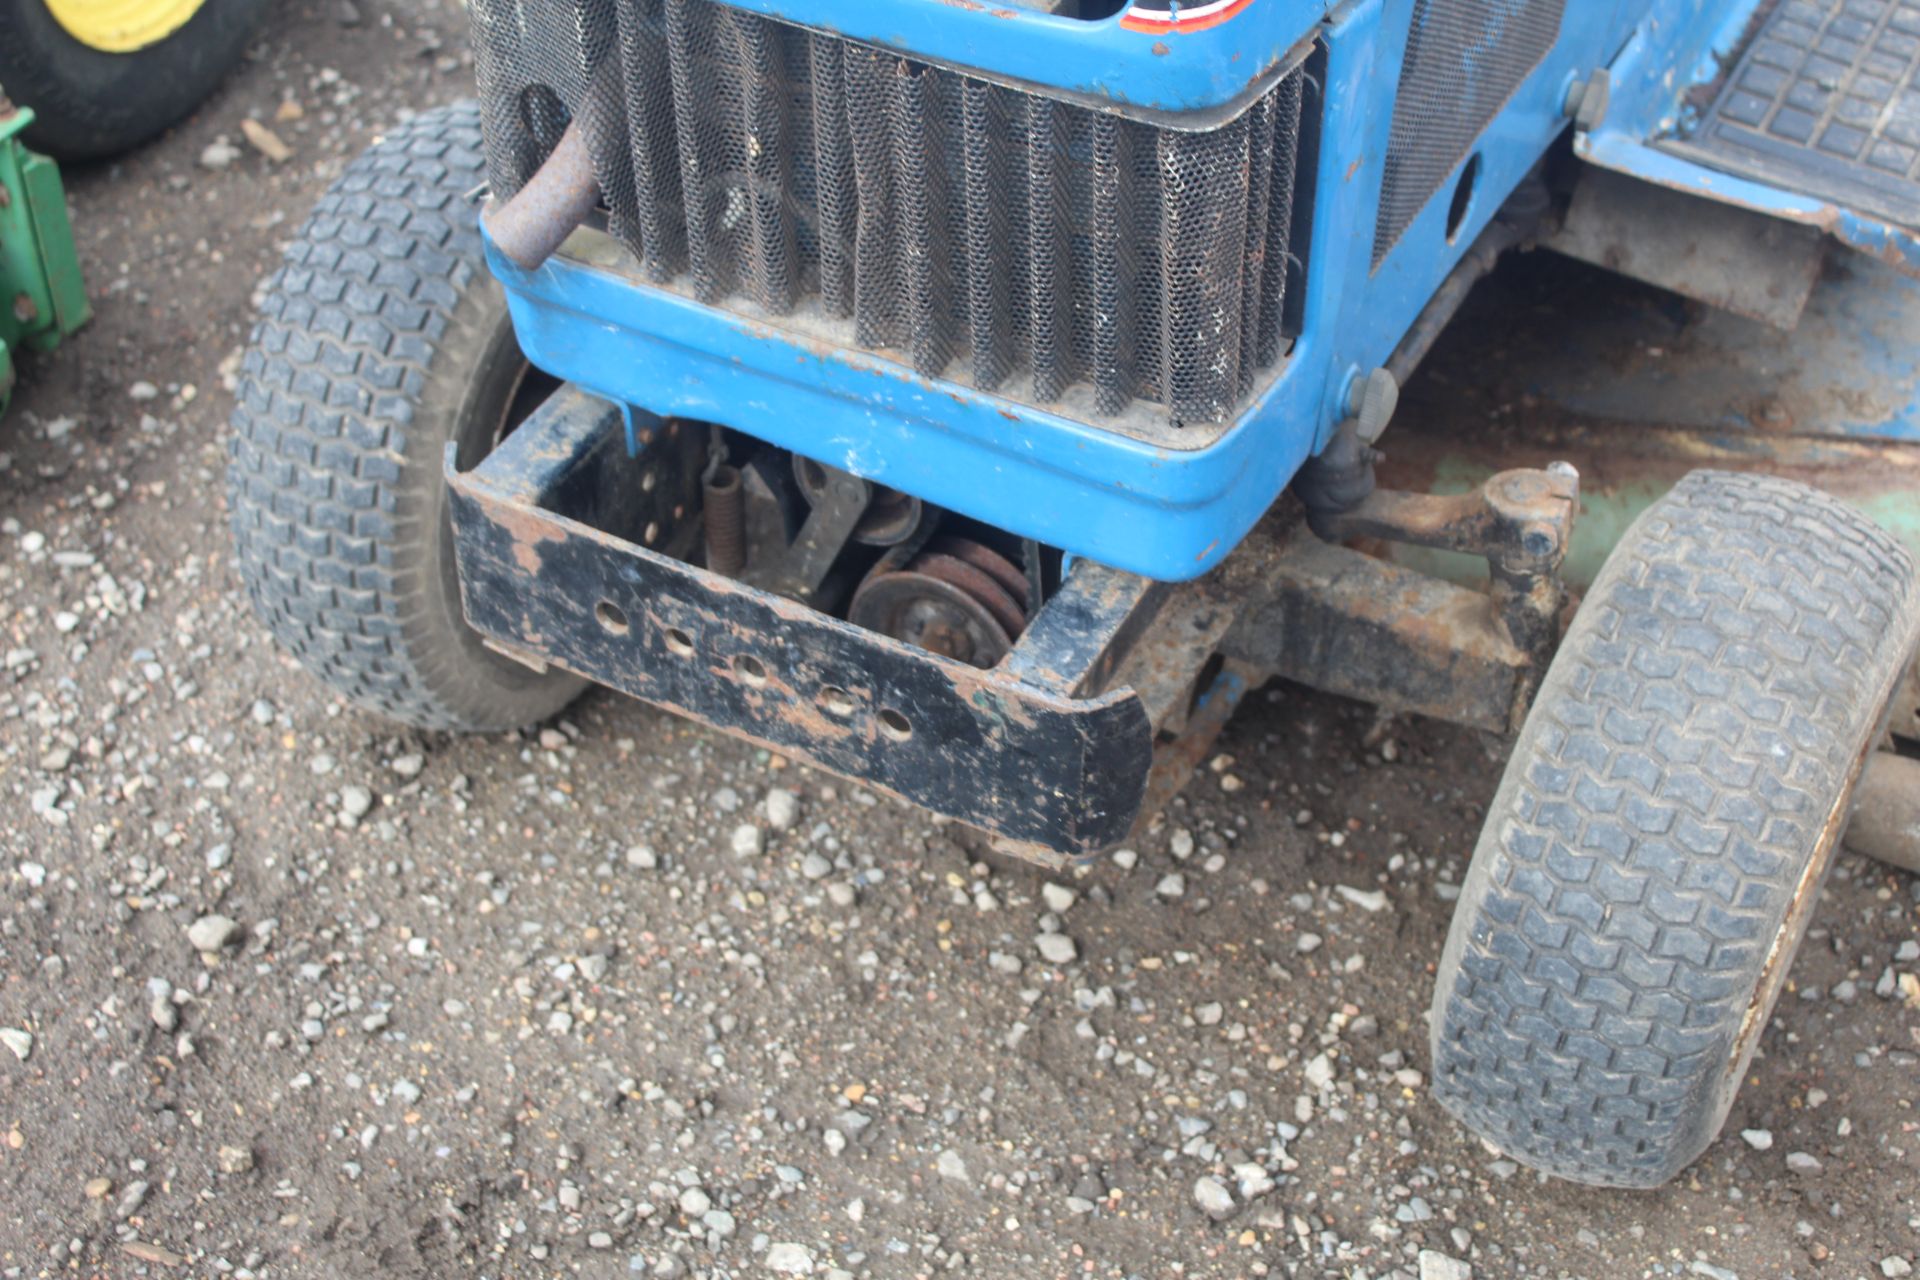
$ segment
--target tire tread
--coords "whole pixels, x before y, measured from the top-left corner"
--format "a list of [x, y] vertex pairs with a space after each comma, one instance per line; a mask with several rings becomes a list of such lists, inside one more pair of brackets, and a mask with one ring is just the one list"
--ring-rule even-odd
[[240, 371], [229, 464], [229, 490], [239, 566], [256, 610], [277, 639], [328, 685], [360, 707], [427, 729], [503, 728], [540, 718], [563, 703], [579, 685], [500, 670], [500, 660], [474, 662], [471, 644], [454, 643], [429, 619], [431, 521], [440, 517], [433, 500], [450, 402], [463, 390], [458, 380], [486, 337], [475, 318], [475, 296], [498, 289], [485, 272], [476, 213], [465, 197], [485, 179], [478, 108], [469, 101], [416, 116], [352, 162], [312, 211], [262, 291], [259, 318]]
[[1541, 689], [1493, 804], [1462, 893], [1438, 976], [1432, 1023], [1434, 1092], [1472, 1130], [1536, 1167], [1579, 1181], [1621, 1186], [1657, 1186], [1695, 1158], [1719, 1131], [1744, 1064], [1729, 1063], [1764, 965], [1833, 806], [1846, 795], [1920, 632], [1920, 593], [1909, 553], [1856, 511], [1806, 486], [1777, 478], [1696, 471], [1634, 523], [1587, 598]]

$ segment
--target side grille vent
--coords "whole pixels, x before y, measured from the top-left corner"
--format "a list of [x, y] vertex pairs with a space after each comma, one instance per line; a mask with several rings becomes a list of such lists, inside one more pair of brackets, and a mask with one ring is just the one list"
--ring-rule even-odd
[[1372, 248], [1376, 268], [1469, 152], [1479, 136], [1558, 39], [1566, 0], [1417, 0], [1393, 117], [1381, 205]]

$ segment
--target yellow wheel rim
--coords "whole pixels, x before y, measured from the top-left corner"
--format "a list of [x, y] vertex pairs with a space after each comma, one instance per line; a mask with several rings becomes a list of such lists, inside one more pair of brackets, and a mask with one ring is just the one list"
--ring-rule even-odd
[[131, 53], [161, 41], [187, 23], [202, 6], [205, 0], [44, 0], [53, 18], [70, 36], [87, 47], [106, 53]]

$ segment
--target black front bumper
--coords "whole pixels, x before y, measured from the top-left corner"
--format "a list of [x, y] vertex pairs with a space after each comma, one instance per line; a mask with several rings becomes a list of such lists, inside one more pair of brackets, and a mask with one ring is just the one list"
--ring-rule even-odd
[[1157, 592], [1127, 575], [1091, 575], [1119, 588], [1105, 605], [1081, 599], [1082, 626], [1034, 625], [1021, 652], [990, 672], [947, 660], [692, 565], [674, 554], [691, 546], [698, 521], [697, 449], [685, 448], [676, 423], [644, 423], [630, 456], [622, 410], [570, 386], [556, 393], [477, 468], [461, 474], [447, 461], [460, 578], [468, 620], [495, 647], [531, 665], [559, 667], [1015, 841], [1067, 853], [1096, 850], [1125, 839], [1139, 813], [1153, 763], [1154, 729], [1142, 697], [1128, 686], [1087, 695], [1117, 669], [1112, 647], [1084, 642], [1102, 631], [1100, 614], [1135, 608]]

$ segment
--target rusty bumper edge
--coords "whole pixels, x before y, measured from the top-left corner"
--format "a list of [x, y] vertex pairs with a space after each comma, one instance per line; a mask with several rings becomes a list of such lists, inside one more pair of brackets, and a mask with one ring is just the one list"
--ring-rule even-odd
[[674, 472], [667, 432], [654, 433], [635, 458], [625, 455], [619, 409], [569, 387], [556, 394], [479, 466], [464, 474], [447, 462], [460, 581], [469, 624], [503, 650], [564, 669], [1017, 842], [1073, 854], [1098, 850], [1124, 838], [1139, 813], [1152, 761], [1153, 733], [1141, 701], [1129, 688], [1089, 698], [943, 659], [650, 549], [670, 543], [669, 507], [628, 538], [604, 530], [634, 526], [624, 507], [642, 501], [642, 484], [612, 486], [609, 475]]

